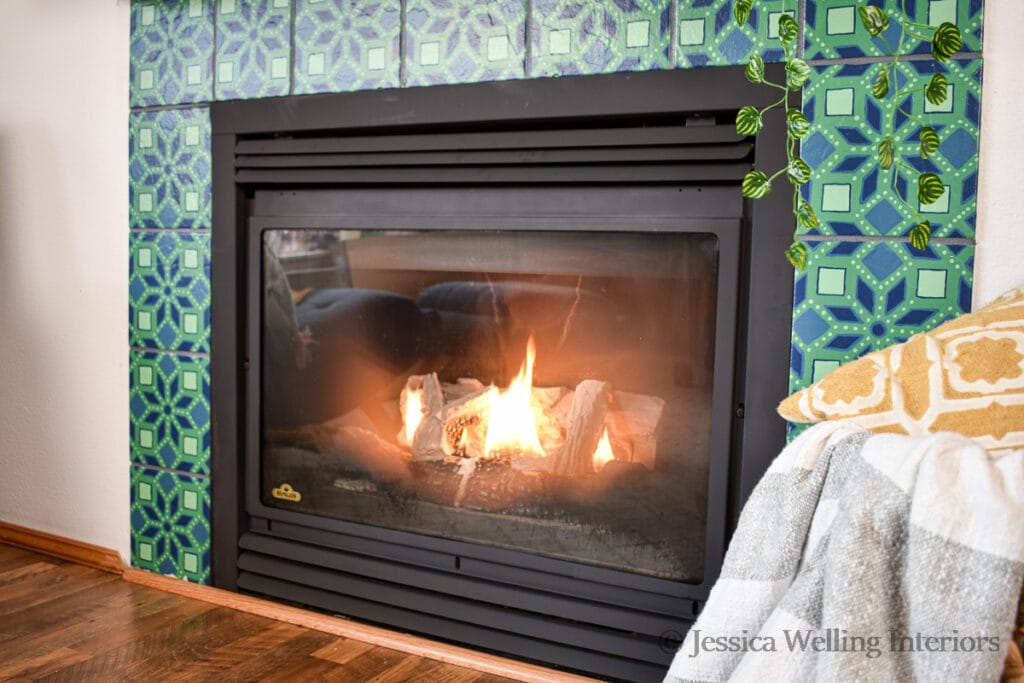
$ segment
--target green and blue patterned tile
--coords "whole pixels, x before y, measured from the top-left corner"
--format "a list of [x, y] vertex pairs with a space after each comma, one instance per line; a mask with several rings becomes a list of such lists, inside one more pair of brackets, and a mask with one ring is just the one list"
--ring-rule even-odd
[[820, 379], [837, 367], [866, 353], [896, 344], [970, 310], [974, 247], [933, 243], [922, 252], [903, 242], [843, 242], [812, 242], [806, 270], [796, 273], [794, 288], [793, 326], [790, 373], [790, 391], [799, 390]]
[[130, 106], [135, 107], [205, 102], [212, 99], [212, 70], [214, 43], [214, 25], [212, 0], [160, 0], [146, 1], [134, 0], [131, 5], [130, 84]]
[[[902, 15], [903, 0], [868, 0], [867, 4], [860, 0], [806, 0], [805, 59], [829, 59], [887, 55], [899, 45], [902, 30], [897, 18]], [[956, 23], [964, 40], [961, 52], [982, 52], [983, 0], [906, 0], [905, 5], [909, 21], [936, 26], [944, 22]], [[863, 4], [881, 7], [890, 19], [889, 28], [879, 38], [874, 38], [864, 29], [856, 9]], [[908, 35], [905, 39], [903, 53], [930, 53], [930, 44]], [[913, 32], [920, 33], [921, 29], [914, 27]]]
[[782, 62], [785, 55], [778, 38], [778, 24], [783, 12], [797, 19], [797, 0], [761, 0], [756, 3], [746, 24], [738, 27], [732, 14], [733, 0], [677, 0], [676, 53], [675, 64], [679, 68], [747, 64], [752, 53], [758, 53], [767, 62]]
[[130, 346], [173, 351], [209, 352], [210, 326], [210, 237], [208, 233], [170, 232], [135, 232], [130, 235], [129, 300]]
[[409, 86], [521, 79], [525, 74], [526, 9], [524, 0], [408, 0], [406, 7], [406, 82]]
[[214, 81], [217, 100], [240, 99], [287, 95], [290, 87], [291, 63], [291, 0], [217, 0], [217, 36]]
[[207, 585], [210, 579], [210, 479], [131, 465], [131, 563], [133, 567], [180, 578]]
[[212, 174], [210, 117], [208, 108], [190, 108], [130, 113], [129, 168], [129, 190], [130, 198], [129, 219], [131, 228], [208, 228], [211, 224], [211, 186]]
[[[880, 103], [870, 92], [872, 83], [883, 64], [847, 64], [816, 68], [804, 91], [804, 112], [812, 122], [811, 131], [801, 144], [801, 155], [812, 168], [811, 181], [802, 188], [803, 195], [818, 214], [823, 226], [814, 232], [833, 235], [907, 235], [919, 217], [930, 221], [934, 236], [973, 238], [976, 224], [980, 119], [981, 60], [954, 61], [943, 64], [929, 60], [900, 63], [898, 81], [901, 92], [912, 92], [897, 99], [894, 91]], [[877, 149], [890, 116], [894, 122], [895, 139], [907, 164], [912, 168], [883, 171], [877, 164]], [[917, 174], [921, 172], [937, 172], [948, 190], [937, 203], [920, 206], [916, 199]], [[937, 107], [928, 102], [920, 90], [937, 70], [945, 73], [950, 83], [946, 103]], [[935, 128], [941, 140], [939, 151], [926, 161], [919, 158], [919, 124], [907, 114]]]
[[210, 393], [209, 360], [205, 357], [176, 355], [162, 353], [131, 351], [130, 358], [131, 458], [133, 463], [209, 475], [210, 435]]
[[532, 42], [532, 63], [530, 77], [536, 77], [652, 70], [671, 68], [671, 0], [597, 0], [593, 2], [580, 2], [576, 0], [535, 0], [532, 10], [531, 38]]
[[293, 76], [295, 94], [324, 93], [399, 87], [400, 83], [401, 0], [298, 0], [296, 7]]

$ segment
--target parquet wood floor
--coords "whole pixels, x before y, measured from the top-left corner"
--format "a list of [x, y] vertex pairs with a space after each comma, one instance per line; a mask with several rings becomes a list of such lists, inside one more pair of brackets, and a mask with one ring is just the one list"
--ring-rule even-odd
[[507, 683], [508, 679], [357, 641], [347, 639], [130, 583], [116, 575], [0, 544], [0, 680], [77, 681], [215, 681], [219, 683], [259, 681], [321, 681], [395, 683], [414, 680], [435, 683]]

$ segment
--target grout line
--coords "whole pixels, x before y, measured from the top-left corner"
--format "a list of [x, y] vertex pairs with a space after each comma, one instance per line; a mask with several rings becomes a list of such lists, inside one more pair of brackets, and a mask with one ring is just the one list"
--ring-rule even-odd
[[669, 36], [670, 40], [668, 57], [669, 61], [669, 69], [676, 69], [677, 59], [677, 51], [678, 31], [678, 3], [674, 1], [669, 3], [669, 15], [670, 27]]
[[217, 101], [217, 70], [216, 66], [218, 41], [218, 20], [217, 20], [219, 0], [211, 0], [213, 7], [213, 47], [211, 59], [211, 101]]
[[530, 78], [532, 73], [533, 63], [533, 51], [532, 47], [533, 31], [532, 27], [533, 11], [533, 0], [526, 0], [525, 5], [525, 9], [524, 30], [523, 34], [524, 40], [524, 78]]
[[797, 5], [798, 37], [797, 35], [796, 57], [803, 59], [805, 53], [804, 48], [805, 42], [806, 20], [806, 0], [798, 0]]
[[209, 108], [211, 102], [205, 101], [200, 102], [175, 104], [167, 105], [152, 105], [137, 107], [130, 107], [130, 113], [141, 113], [158, 111], [182, 109]]
[[131, 466], [140, 469], [155, 470], [174, 474], [178, 474], [197, 479], [207, 480], [211, 480], [211, 475], [180, 470], [157, 465], [153, 465], [131, 461]]
[[130, 228], [130, 233], [176, 233], [211, 233], [211, 228]]
[[289, 96], [295, 95], [295, 74], [296, 70], [295, 57], [296, 30], [298, 7], [298, 0], [292, 0], [291, 5], [290, 35], [289, 52], [289, 87], [288, 92]]
[[403, 88], [407, 87], [408, 73], [407, 61], [408, 57], [407, 53], [408, 47], [407, 42], [408, 38], [407, 25], [407, 0], [400, 0], [400, 21], [399, 54], [400, 65], [399, 74], [399, 87]]
[[[797, 240], [808, 242], [875, 242], [910, 243], [909, 237], [891, 236], [859, 235], [844, 236], [836, 235], [800, 235]], [[971, 246], [976, 246], [976, 241], [972, 238], [935, 237], [930, 239], [930, 244], [937, 244]]]
[[[861, 57], [807, 60], [808, 65], [813, 66], [848, 65], [864, 65], [891, 61], [891, 56], [865, 56]], [[896, 61], [903, 62], [928, 61], [937, 61], [930, 53], [905, 55], [901, 57]], [[982, 53], [974, 52], [959, 53], [948, 61], [964, 61], [982, 58]]]
[[183, 351], [179, 351], [142, 347], [134, 346], [130, 346], [129, 350], [133, 352], [148, 353], [153, 353], [165, 355], [176, 355], [185, 356], [193, 358], [209, 358], [211, 353], [205, 352]]

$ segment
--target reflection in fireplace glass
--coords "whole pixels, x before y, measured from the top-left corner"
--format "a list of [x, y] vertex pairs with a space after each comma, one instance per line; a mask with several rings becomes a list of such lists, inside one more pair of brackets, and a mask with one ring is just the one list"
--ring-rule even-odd
[[621, 232], [322, 230], [265, 230], [263, 237], [261, 497], [264, 505], [336, 519], [476, 543], [670, 579], [699, 582], [703, 573], [718, 254], [712, 235]]

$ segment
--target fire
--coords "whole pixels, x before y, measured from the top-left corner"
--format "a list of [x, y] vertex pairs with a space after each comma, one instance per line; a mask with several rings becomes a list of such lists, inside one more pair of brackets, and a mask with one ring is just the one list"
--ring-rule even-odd
[[412, 444], [415, 433], [423, 417], [423, 403], [422, 405], [423, 388], [408, 390], [406, 394], [404, 409], [405, 423], [404, 427], [406, 440], [407, 444]]
[[505, 391], [491, 390], [491, 402], [488, 412], [488, 420], [484, 451], [487, 457], [492, 457], [501, 452], [516, 452], [521, 455], [535, 457], [544, 457], [545, 453], [539, 441], [531, 398], [534, 362], [536, 353], [532, 335], [528, 341], [525, 359], [517, 375]]
[[593, 465], [595, 472], [599, 471], [608, 463], [615, 459], [610, 442], [607, 428], [605, 428], [593, 455]]

